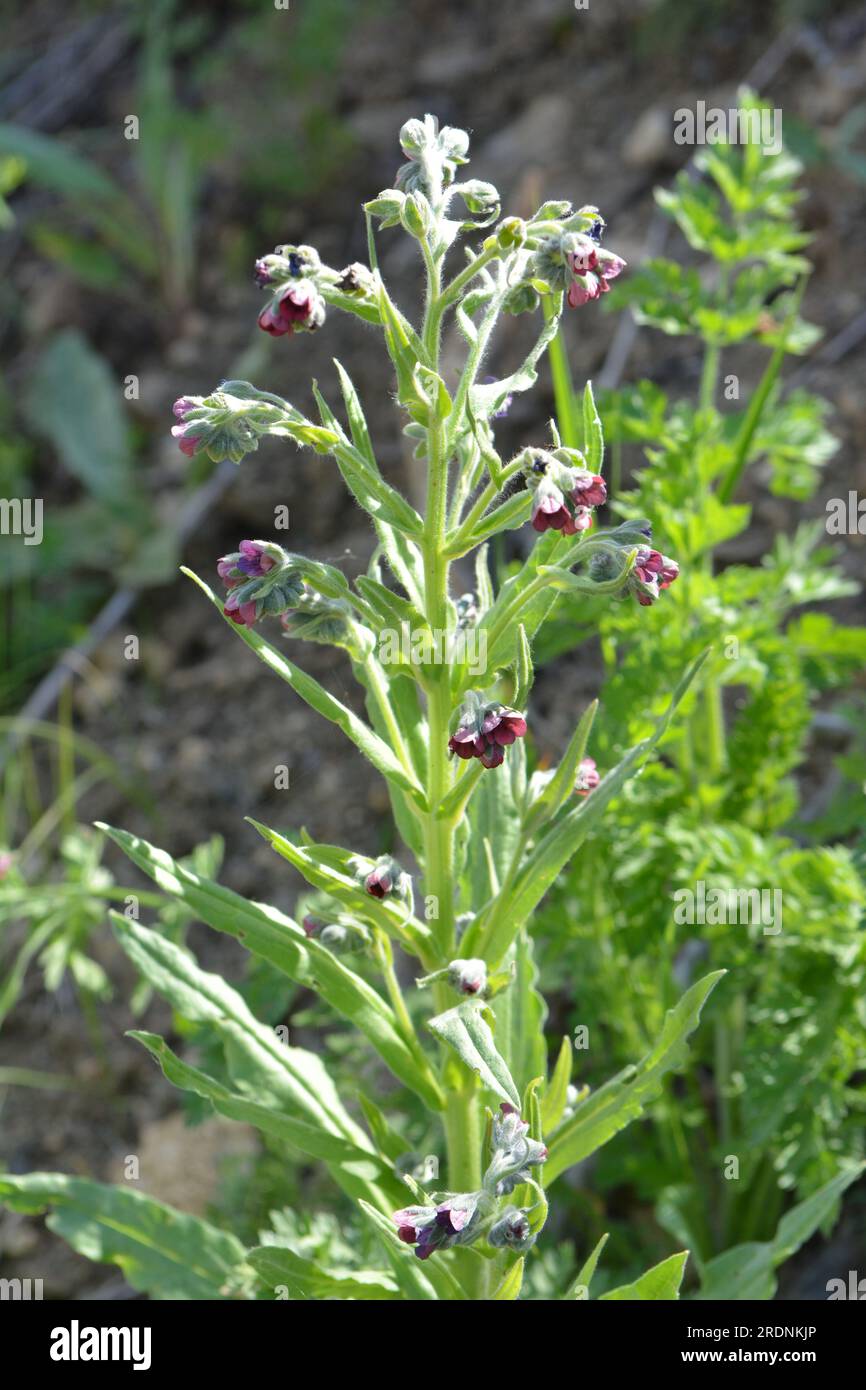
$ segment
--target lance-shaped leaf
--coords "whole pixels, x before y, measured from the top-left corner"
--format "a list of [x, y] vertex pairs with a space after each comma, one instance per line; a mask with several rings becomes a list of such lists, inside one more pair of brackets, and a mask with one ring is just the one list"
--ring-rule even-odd
[[571, 1041], [566, 1035], [562, 1043], [553, 1072], [545, 1089], [541, 1105], [543, 1133], [548, 1133], [559, 1125], [567, 1103], [568, 1087], [571, 1080], [573, 1057]]
[[689, 1252], [685, 1251], [673, 1255], [647, 1271], [631, 1284], [620, 1286], [600, 1296], [601, 1300], [630, 1301], [677, 1301]]
[[491, 1297], [492, 1301], [513, 1301], [518, 1299], [521, 1291], [525, 1261], [522, 1257], [518, 1257], [506, 1272]]
[[529, 519], [532, 497], [529, 491], [524, 490], [513, 495], [482, 517], [470, 529], [461, 528], [447, 538], [445, 554], [449, 558], [458, 558], [467, 553], [483, 542], [502, 531], [518, 529]]
[[593, 474], [600, 475], [602, 471], [604, 445], [602, 425], [594, 399], [591, 382], [587, 380], [584, 391], [582, 406], [584, 450], [586, 466]]
[[370, 984], [275, 907], [250, 901], [175, 860], [166, 852], [129, 833], [98, 823], [123, 851], [163, 891], [182, 901], [192, 914], [216, 930], [234, 937], [255, 955], [269, 962], [298, 984], [318, 993], [332, 1008], [360, 1029], [395, 1076], [435, 1109], [442, 1105], [441, 1091], [429, 1065], [421, 1064], [400, 1032], [391, 1006]]
[[563, 1296], [561, 1301], [586, 1301], [589, 1297], [589, 1288], [601, 1254], [609, 1238], [606, 1232], [600, 1239]]
[[485, 1088], [492, 1091], [501, 1099], [520, 1109], [520, 1095], [506, 1063], [497, 1050], [491, 1029], [484, 1016], [484, 1006], [474, 1001], [468, 1001], [429, 1020], [427, 1025], [432, 1032], [454, 1050], [466, 1066], [476, 1073]]
[[631, 749], [616, 767], [604, 777], [592, 794], [556, 821], [538, 843], [517, 875], [492, 902], [486, 912], [472, 924], [463, 948], [485, 958], [495, 966], [502, 958], [520, 925], [526, 921], [565, 865], [583, 842], [589, 832], [600, 820], [609, 803], [627, 781], [639, 768], [665, 733], [673, 714], [706, 657], [705, 652], [692, 666], [678, 685], [667, 710], [652, 735]]
[[[408, 793], [422, 810], [425, 805], [423, 790], [403, 766], [387, 743], [349, 709], [320, 685], [314, 678], [305, 673], [254, 630], [225, 618], [231, 627], [268, 667], [285, 680], [312, 709], [341, 728], [380, 773]], [[183, 572], [198, 585], [218, 610], [222, 612], [223, 604], [206, 583], [185, 567]]]
[[24, 1175], [0, 1174], [0, 1200], [14, 1211], [35, 1214], [51, 1209], [46, 1225], [86, 1258], [117, 1265], [132, 1288], [164, 1300], [215, 1300], [238, 1295], [244, 1283], [244, 1248], [232, 1235], [199, 1218], [177, 1210], [133, 1188], [116, 1187], [60, 1173], [38, 1172]]
[[701, 1273], [701, 1290], [695, 1297], [700, 1300], [727, 1301], [773, 1299], [777, 1288], [775, 1269], [797, 1251], [833, 1213], [843, 1193], [866, 1170], [866, 1165], [860, 1164], [843, 1170], [782, 1217], [772, 1241], [742, 1244], [725, 1251], [707, 1263]]
[[402, 1192], [390, 1166], [349, 1140], [286, 1114], [283, 1110], [233, 1090], [202, 1071], [182, 1061], [158, 1035], [132, 1029], [127, 1035], [142, 1043], [158, 1062], [165, 1076], [173, 1085], [210, 1101], [217, 1112], [226, 1118], [251, 1125], [290, 1146], [298, 1155], [318, 1159], [328, 1164], [335, 1178], [352, 1197], [365, 1190], [362, 1184], [377, 1184], [388, 1194], [389, 1200], [401, 1200]]
[[332, 454], [349, 489], [359, 504], [373, 519], [380, 519], [411, 536], [421, 537], [423, 530], [423, 523], [419, 515], [400, 493], [385, 481], [378, 469], [378, 465], [350, 441], [314, 381], [313, 389], [323, 423], [329, 437], [325, 451]]
[[393, 896], [379, 900], [368, 894], [355, 878], [350, 862], [354, 857], [347, 851], [335, 846], [304, 844], [295, 844], [285, 836], [248, 817], [248, 822], [268, 841], [276, 852], [293, 864], [312, 886], [330, 894], [349, 908], [363, 921], [383, 928], [407, 949], [423, 957], [431, 944], [431, 935], [428, 929], [412, 915], [407, 905]]
[[583, 714], [569, 742], [566, 752], [554, 773], [532, 805], [528, 809], [525, 821], [525, 828], [530, 833], [535, 831], [548, 820], [552, 819], [574, 792], [577, 770], [584, 755], [598, 706], [598, 701], [594, 699]]
[[181, 1015], [191, 1021], [211, 1024], [221, 1035], [226, 1045], [230, 1071], [241, 1089], [330, 1134], [350, 1140], [357, 1147], [373, 1155], [370, 1139], [348, 1114], [321, 1059], [311, 1051], [282, 1044], [274, 1031], [254, 1018], [243, 998], [219, 976], [202, 970], [189, 952], [135, 921], [113, 913], [114, 931], [121, 946], [146, 979]]
[[497, 1034], [502, 1054], [518, 1089], [521, 1093], [532, 1079], [546, 1073], [546, 1048], [544, 1036], [544, 1024], [547, 1014], [547, 1007], [537, 988], [538, 971], [534, 958], [532, 940], [523, 927], [519, 932], [505, 960], [505, 966], [512, 974], [511, 982], [495, 999]]
[[275, 1293], [285, 1288], [291, 1297], [301, 1299], [376, 1300], [391, 1300], [399, 1295], [398, 1285], [393, 1277], [384, 1271], [362, 1271], [326, 1269], [289, 1248], [277, 1245], [261, 1245], [247, 1251], [247, 1260], [267, 1287]]
[[697, 1026], [704, 1002], [725, 971], [716, 971], [690, 987], [673, 1009], [667, 1012], [662, 1030], [652, 1050], [635, 1066], [629, 1067], [577, 1105], [575, 1112], [549, 1139], [549, 1157], [545, 1166], [545, 1179], [548, 1186], [564, 1171], [593, 1153], [627, 1125], [641, 1116], [647, 1103], [659, 1094], [664, 1076], [685, 1063], [687, 1056], [687, 1039]]

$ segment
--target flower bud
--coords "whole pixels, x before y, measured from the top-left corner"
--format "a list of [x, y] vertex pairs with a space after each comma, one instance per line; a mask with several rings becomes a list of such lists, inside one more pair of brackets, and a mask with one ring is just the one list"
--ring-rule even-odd
[[526, 225], [522, 219], [518, 217], [511, 216], [503, 220], [496, 230], [497, 242], [501, 249], [510, 250], [522, 246], [527, 238]]
[[508, 314], [515, 315], [533, 311], [539, 307], [539, 296], [537, 291], [529, 281], [522, 281], [514, 285], [508, 292], [503, 301], [503, 311]]
[[408, 195], [404, 201], [400, 216], [401, 223], [407, 232], [419, 240], [423, 240], [428, 236], [433, 225], [433, 216], [431, 207], [423, 193], [413, 192]]
[[492, 1226], [487, 1237], [489, 1244], [496, 1248], [504, 1247], [521, 1253], [530, 1249], [535, 1243], [535, 1236], [531, 1229], [526, 1209], [509, 1206]]
[[594, 759], [585, 756], [581, 761], [578, 767], [574, 787], [575, 795], [586, 796], [600, 783], [600, 777]]
[[386, 189], [377, 198], [366, 203], [365, 210], [380, 219], [381, 228], [396, 226], [400, 223], [402, 210], [406, 195], [397, 189]]
[[545, 1161], [548, 1155], [546, 1145], [529, 1137], [529, 1123], [522, 1120], [516, 1109], [506, 1102], [500, 1106], [500, 1114], [494, 1118], [491, 1138], [493, 1151], [491, 1161], [483, 1180], [484, 1189], [497, 1195], [505, 1195], [530, 1177], [529, 1169]]
[[470, 959], [462, 960], [458, 959], [451, 962], [448, 967], [448, 981], [452, 988], [465, 995], [473, 996], [483, 994], [487, 985], [487, 967], [485, 961], [480, 959]]
[[359, 878], [368, 894], [381, 900], [395, 893], [401, 896], [405, 894], [410, 883], [409, 877], [394, 858], [389, 855], [382, 855], [376, 861], [371, 871], [361, 867], [359, 871]]

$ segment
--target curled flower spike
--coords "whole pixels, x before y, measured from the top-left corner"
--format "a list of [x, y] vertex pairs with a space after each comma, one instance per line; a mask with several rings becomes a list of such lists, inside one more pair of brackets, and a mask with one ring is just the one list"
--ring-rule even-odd
[[415, 1255], [422, 1260], [427, 1259], [435, 1250], [471, 1243], [480, 1232], [479, 1207], [484, 1194], [477, 1192], [450, 1195], [437, 1205], [408, 1207], [397, 1211], [393, 1216], [399, 1238], [406, 1243], [415, 1246]]
[[514, 1106], [504, 1102], [500, 1108], [500, 1114], [494, 1118], [491, 1137], [493, 1151], [491, 1161], [483, 1180], [484, 1190], [500, 1196], [510, 1193], [517, 1185], [530, 1179], [530, 1168], [544, 1162], [549, 1157], [546, 1145], [529, 1137], [529, 1123], [523, 1120]]
[[296, 606], [302, 599], [305, 587], [301, 575], [293, 566], [287, 554], [278, 545], [257, 541], [244, 540], [240, 544], [239, 550], [222, 557], [217, 564], [217, 571], [228, 590], [224, 614], [240, 625], [251, 627], [265, 614], [277, 616]]
[[598, 242], [605, 225], [596, 208], [587, 207], [572, 215], [564, 222], [545, 223], [545, 235], [540, 237], [532, 265], [533, 277], [544, 281], [554, 290], [565, 291], [568, 305], [573, 308], [597, 299], [609, 290], [609, 283], [627, 267], [625, 260], [602, 247]]
[[679, 576], [679, 566], [675, 561], [648, 547], [641, 546], [633, 570], [629, 577], [629, 586], [642, 606], [650, 606], [658, 598], [660, 590], [668, 588]]
[[449, 740], [449, 752], [465, 760], [477, 757], [485, 768], [497, 767], [504, 761], [504, 749], [526, 734], [527, 726], [525, 718], [517, 711], [496, 702], [482, 703], [475, 692], [470, 692], [462, 710], [458, 727]]
[[600, 777], [594, 760], [589, 757], [584, 757], [578, 766], [574, 788], [575, 795], [586, 796], [600, 783]]

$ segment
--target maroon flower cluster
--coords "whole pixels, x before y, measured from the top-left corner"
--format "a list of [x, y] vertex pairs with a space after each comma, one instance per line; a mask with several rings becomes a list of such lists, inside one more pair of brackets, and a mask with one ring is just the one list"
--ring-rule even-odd
[[679, 566], [675, 561], [648, 547], [641, 546], [635, 564], [629, 579], [632, 590], [641, 606], [649, 606], [658, 598], [660, 590], [668, 588], [679, 576]]
[[324, 320], [324, 304], [316, 287], [310, 281], [286, 285], [266, 306], [259, 315], [258, 322], [260, 328], [271, 335], [277, 337], [291, 334], [298, 329], [315, 330]]
[[464, 760], [478, 758], [484, 767], [490, 769], [498, 766], [504, 761], [504, 750], [527, 732], [527, 720], [517, 711], [497, 703], [480, 706], [464, 707], [459, 726], [449, 740], [449, 751]]
[[575, 308], [597, 299], [609, 290], [609, 281], [617, 277], [626, 266], [626, 262], [620, 257], [599, 247], [591, 237], [581, 234], [575, 234], [570, 248], [566, 254], [566, 262], [572, 278], [567, 291], [567, 302], [570, 307]]
[[603, 504], [607, 497], [607, 487], [603, 478], [584, 469], [564, 470], [560, 473], [571, 473], [571, 478], [560, 477], [558, 481], [548, 476], [542, 476], [535, 489], [531, 514], [531, 524], [535, 530], [542, 533], [550, 529], [558, 530], [565, 535], [573, 535], [592, 527], [591, 508]]

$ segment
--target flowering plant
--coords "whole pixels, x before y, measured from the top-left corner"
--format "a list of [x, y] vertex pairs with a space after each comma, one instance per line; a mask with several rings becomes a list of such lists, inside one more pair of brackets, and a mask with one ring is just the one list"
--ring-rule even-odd
[[[336, 724], [385, 779], [405, 865], [252, 824], [314, 890], [300, 923], [273, 907], [246, 900], [133, 835], [105, 828], [135, 864], [197, 916], [320, 997], [357, 1031], [403, 1089], [383, 1107], [359, 1086], [354, 1114], [318, 1054], [288, 1044], [255, 1018], [241, 995], [158, 931], [116, 914], [117, 939], [144, 977], [183, 1017], [208, 1028], [225, 1050], [225, 1071], [214, 1077], [183, 1060], [156, 1034], [135, 1032], [171, 1081], [311, 1160], [322, 1163], [381, 1244], [371, 1268], [322, 1267], [275, 1237], [250, 1250], [203, 1220], [166, 1220], [164, 1207], [139, 1193], [43, 1174], [0, 1180], [0, 1195], [24, 1208], [87, 1208], [87, 1252], [120, 1261], [132, 1281], [165, 1297], [289, 1296], [514, 1300], [549, 1213], [556, 1181], [643, 1112], [669, 1071], [684, 1064], [686, 1039], [721, 971], [696, 982], [670, 1012], [650, 1053], [591, 1094], [572, 1084], [572, 1049], [567, 1037], [549, 1070], [530, 932], [535, 909], [624, 785], [651, 755], [700, 662], [683, 677], [655, 730], [601, 774], [588, 752], [595, 707], [580, 717], [556, 767], [527, 773], [533, 641], [563, 593], [590, 607], [614, 599], [652, 605], [677, 578], [677, 564], [652, 548], [650, 523], [639, 517], [609, 529], [595, 526], [594, 509], [605, 502], [602, 428], [589, 383], [582, 398], [582, 446], [563, 448], [558, 433], [503, 460], [494, 427], [513, 394], [529, 389], [566, 304], [587, 313], [625, 263], [600, 245], [604, 224], [596, 208], [547, 201], [530, 220], [500, 216], [500, 196], [490, 183], [457, 177], [467, 160], [468, 136], [429, 117], [404, 124], [397, 184], [367, 204], [369, 265], [333, 270], [308, 246], [282, 246], [256, 263], [256, 281], [270, 296], [258, 322], [272, 336], [324, 330], [332, 309], [356, 315], [383, 334], [416, 466], [427, 475], [423, 515], [382, 474], [356, 388], [337, 363], [347, 427], [316, 388], [319, 420], [245, 381], [226, 381], [209, 395], [178, 400], [174, 432], [184, 453], [238, 461], [271, 435], [332, 458], [376, 534], [369, 569], [351, 584], [340, 570], [261, 539], [246, 540], [215, 564], [225, 595], [196, 580], [242, 641], [313, 710]], [[402, 228], [416, 241], [427, 279], [422, 321], [414, 324], [395, 304], [378, 271], [373, 222]], [[345, 650], [363, 691], [368, 719], [361, 718], [283, 654], [286, 637], [328, 642]], [[480, 376], [501, 313], [530, 315], [541, 306], [543, 317], [524, 362], [499, 379]], [[485, 543], [529, 523], [538, 535], [516, 572], [494, 593]], [[687, 1254], [680, 1251], [611, 1297], [677, 1297]], [[450, 315], [467, 346], [456, 378], [443, 369], [442, 329]], [[453, 596], [452, 568], [474, 553], [475, 592]], [[600, 1250], [595, 1249], [564, 1297], [585, 1299]], [[462, 237], [480, 234], [458, 268], [445, 270]], [[434, 1150], [420, 1167], [407, 1161], [418, 1135]], [[426, 1117], [411, 1135], [400, 1115], [415, 1114], [415, 1097]], [[74, 1240], [79, 1229], [67, 1214], [57, 1225]]]

